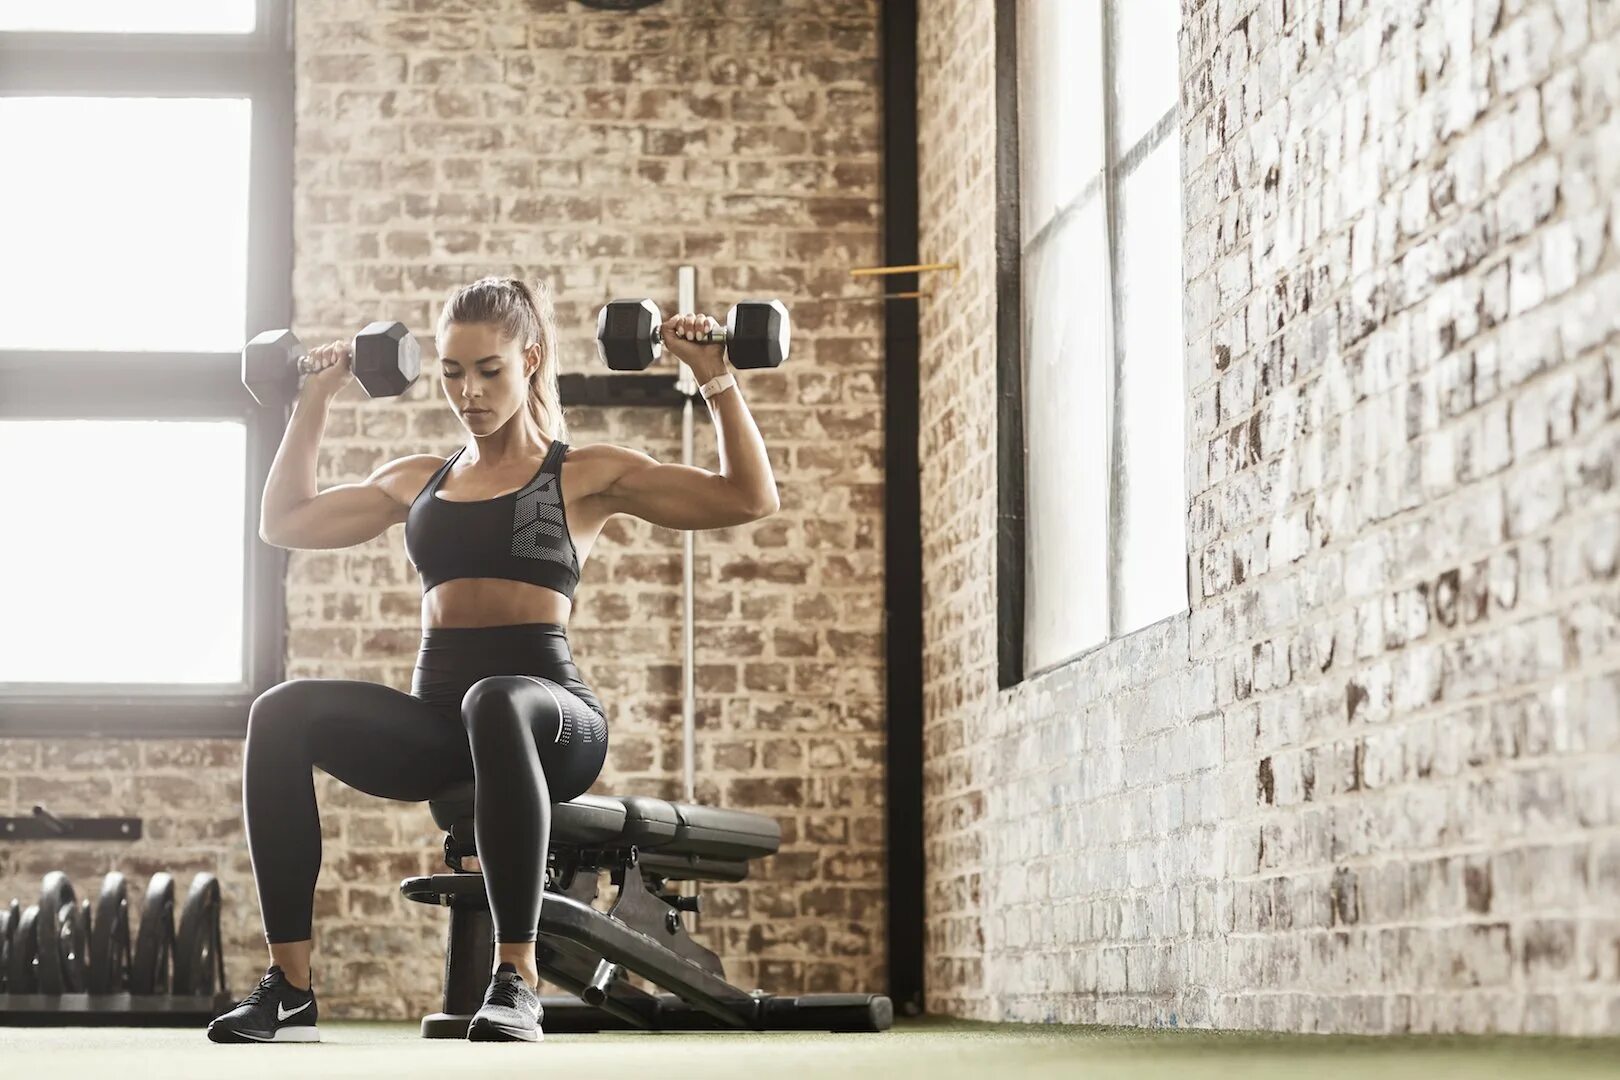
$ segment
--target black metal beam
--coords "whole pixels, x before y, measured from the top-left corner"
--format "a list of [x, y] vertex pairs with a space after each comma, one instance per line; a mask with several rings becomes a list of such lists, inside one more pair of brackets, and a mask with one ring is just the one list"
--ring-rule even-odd
[[0, 837], [8, 842], [38, 840], [133, 841], [141, 839], [143, 832], [142, 818], [134, 817], [84, 817], [72, 816], [60, 817], [51, 813], [45, 807], [36, 805], [30, 817], [0, 817]]
[[[885, 303], [885, 567], [887, 731], [885, 775], [888, 914], [888, 993], [899, 1015], [918, 1015], [925, 1009], [925, 862], [923, 832], [922, 562], [919, 460], [919, 311], [916, 299]], [[880, 7], [883, 93], [884, 254], [888, 266], [918, 263], [917, 64], [917, 9], [915, 0], [891, 0]], [[916, 289], [911, 276], [896, 279], [897, 292]]]
[[621, 406], [681, 406], [687, 397], [676, 388], [676, 377], [672, 374], [659, 375], [638, 374], [592, 375], [570, 373], [558, 375], [560, 397], [564, 405]]
[[997, 656], [998, 686], [1005, 688], [1016, 684], [1024, 678], [1025, 538], [1025, 451], [1021, 325], [1021, 258], [1017, 92], [1016, 0], [998, 0], [995, 14], [996, 122], [996, 301], [997, 525], [996, 534]]

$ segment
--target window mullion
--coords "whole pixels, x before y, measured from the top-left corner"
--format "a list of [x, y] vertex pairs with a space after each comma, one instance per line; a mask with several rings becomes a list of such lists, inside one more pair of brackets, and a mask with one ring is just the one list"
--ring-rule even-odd
[[1119, 542], [1122, 531], [1124, 440], [1120, 422], [1124, 356], [1119, 328], [1123, 317], [1123, 301], [1120, 291], [1120, 236], [1117, 187], [1122, 178], [1116, 164], [1118, 157], [1116, 122], [1114, 25], [1112, 0], [1103, 0], [1099, 3], [1103, 90], [1104, 181], [1103, 187], [1106, 245], [1105, 279], [1109, 295], [1109, 317], [1105, 332], [1107, 356], [1106, 422], [1108, 430], [1107, 530], [1105, 568], [1105, 590], [1108, 606], [1107, 637], [1112, 640], [1123, 623]]

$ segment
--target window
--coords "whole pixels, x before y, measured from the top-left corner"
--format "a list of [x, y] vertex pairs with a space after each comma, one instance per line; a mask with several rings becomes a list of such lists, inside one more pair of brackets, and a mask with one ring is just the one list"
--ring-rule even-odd
[[240, 348], [245, 323], [251, 103], [245, 98], [65, 97], [0, 97], [0, 126], [13, 161], [42, 163], [42, 167], [0, 169], [0, 234], [8, 251], [27, 253], [26, 257], [0, 260], [0, 294], [15, 307], [0, 325], [0, 348], [37, 350], [227, 352]]
[[998, 582], [1000, 683], [1006, 686], [1187, 607], [1185, 439], [1178, 85], [1179, 0], [997, 0], [999, 477]]
[[0, 529], [0, 735], [240, 735], [252, 700], [281, 677], [284, 554], [257, 539], [258, 499], [287, 417], [258, 409], [240, 382], [240, 349], [250, 335], [290, 321], [292, 82], [287, 0], [177, 0], [161, 4], [66, 0], [0, 4], [0, 139], [11, 165], [0, 174], [0, 459], [8, 463], [4, 529]]
[[256, 28], [256, 0], [163, 0], [159, 2], [120, 0], [8, 0], [0, 5], [0, 31], [59, 31], [113, 33], [226, 34], [250, 33]]

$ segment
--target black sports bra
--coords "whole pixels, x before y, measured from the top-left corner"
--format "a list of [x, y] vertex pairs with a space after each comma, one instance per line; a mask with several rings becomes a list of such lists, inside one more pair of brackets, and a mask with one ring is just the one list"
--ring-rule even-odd
[[421, 576], [424, 595], [442, 582], [460, 578], [490, 578], [514, 580], [551, 588], [571, 600], [581, 572], [568, 527], [560, 487], [560, 469], [568, 445], [554, 439], [535, 476], [521, 489], [490, 499], [465, 502], [437, 498], [437, 490], [465, 447], [458, 450], [439, 468], [408, 510], [405, 539], [407, 553]]

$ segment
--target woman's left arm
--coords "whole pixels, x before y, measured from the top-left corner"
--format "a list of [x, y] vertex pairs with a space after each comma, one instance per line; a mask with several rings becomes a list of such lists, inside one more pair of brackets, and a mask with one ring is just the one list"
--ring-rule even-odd
[[[606, 483], [595, 495], [606, 514], [625, 513], [671, 529], [713, 529], [742, 524], [773, 514], [779, 507], [779, 497], [765, 445], [754, 420], [742, 398], [740, 387], [734, 385], [705, 400], [718, 435], [720, 473], [685, 465], [660, 463], [645, 453], [621, 447], [600, 445], [589, 448], [592, 457], [600, 458]], [[722, 345], [690, 341], [717, 325], [704, 315], [675, 315], [661, 327], [665, 348], [690, 367], [699, 386], [727, 371]]]

